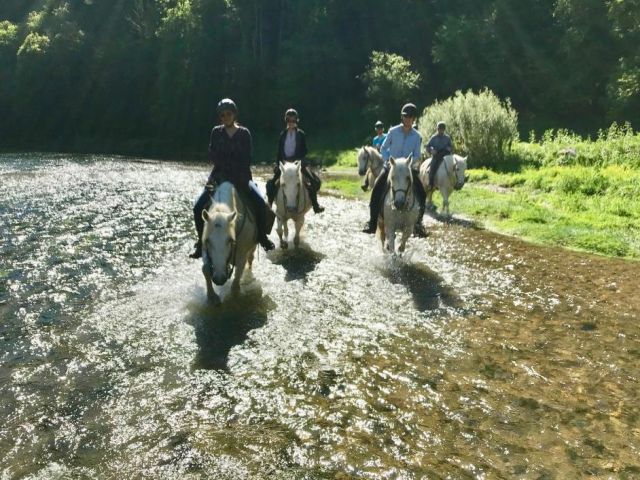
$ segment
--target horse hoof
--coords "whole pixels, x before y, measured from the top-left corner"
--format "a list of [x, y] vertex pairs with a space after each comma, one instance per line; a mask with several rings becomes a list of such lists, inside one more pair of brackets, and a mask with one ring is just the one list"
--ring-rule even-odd
[[299, 246], [300, 242], [300, 240], [298, 239], [294, 239], [294, 246], [297, 247]]
[[288, 249], [288, 243], [283, 241], [282, 243], [281, 241], [281, 248], [284, 250]]

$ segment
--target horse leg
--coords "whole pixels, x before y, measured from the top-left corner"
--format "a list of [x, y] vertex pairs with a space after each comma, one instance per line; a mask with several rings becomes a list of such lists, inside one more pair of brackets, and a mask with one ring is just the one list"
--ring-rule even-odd
[[235, 272], [234, 277], [231, 288], [231, 294], [236, 295], [240, 293], [240, 283], [245, 267], [247, 263], [247, 258], [245, 254], [236, 260]]
[[282, 249], [287, 249], [288, 247], [288, 240], [289, 236], [288, 225], [288, 218], [284, 216], [284, 219], [282, 223], [283, 232], [283, 236], [281, 236], [280, 241], [280, 245]]
[[395, 252], [395, 237], [396, 235], [394, 222], [389, 221], [389, 223], [385, 222], [386, 242], [387, 251], [392, 254], [396, 253]]
[[441, 192], [443, 200], [443, 212], [446, 218], [450, 218], [449, 205], [449, 191], [447, 187], [441, 189]]
[[249, 270], [251, 270], [254, 259], [255, 253], [255, 248], [257, 247], [253, 246], [255, 247], [251, 248], [247, 255], [247, 266]]
[[286, 225], [286, 218], [284, 221], [279, 215], [277, 218], [277, 222], [276, 231], [279, 238], [280, 246], [282, 248], [286, 248], [286, 241], [283, 242], [283, 225]]
[[300, 242], [300, 233], [303, 227], [305, 219], [303, 214], [301, 214], [295, 219], [294, 220], [295, 226], [295, 230], [294, 243], [295, 247], [298, 247]]
[[202, 269], [205, 280], [207, 292], [207, 297], [210, 302], [215, 305], [220, 305], [221, 301], [219, 297], [215, 292], [213, 288], [212, 278], [207, 268], [203, 265]]

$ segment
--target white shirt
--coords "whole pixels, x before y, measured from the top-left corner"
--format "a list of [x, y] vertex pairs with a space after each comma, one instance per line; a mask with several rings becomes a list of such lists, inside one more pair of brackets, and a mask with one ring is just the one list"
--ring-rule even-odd
[[292, 158], [295, 156], [296, 146], [296, 137], [297, 131], [294, 129], [288, 131], [285, 139], [284, 146], [284, 154], [285, 158]]

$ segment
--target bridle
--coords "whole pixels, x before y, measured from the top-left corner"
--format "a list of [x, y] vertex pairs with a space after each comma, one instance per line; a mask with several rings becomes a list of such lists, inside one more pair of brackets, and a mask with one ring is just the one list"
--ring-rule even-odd
[[[402, 207], [397, 210], [406, 211], [409, 198], [409, 194], [412, 190], [413, 184], [413, 179], [411, 173], [409, 175], [409, 186], [405, 189], [395, 189], [392, 182], [390, 182], [391, 190], [394, 201], [397, 193], [404, 193], [405, 197], [404, 203], [403, 203]], [[395, 200], [393, 203], [395, 209]]]
[[[297, 214], [301, 213], [300, 209], [301, 199], [301, 192], [304, 187], [303, 180], [301, 171], [298, 177], [298, 181], [296, 185], [297, 189], [296, 198], [296, 206], [295, 213]], [[287, 198], [286, 191], [283, 185], [281, 183], [280, 188], [282, 192], [283, 201], [285, 212], [288, 210], [287, 203]]]
[[458, 168], [456, 158], [452, 156], [454, 164], [453, 172], [449, 172], [446, 160], [443, 161], [447, 175], [450, 179], [454, 181], [454, 190], [460, 190], [464, 186], [465, 180], [460, 181], [457, 174]]

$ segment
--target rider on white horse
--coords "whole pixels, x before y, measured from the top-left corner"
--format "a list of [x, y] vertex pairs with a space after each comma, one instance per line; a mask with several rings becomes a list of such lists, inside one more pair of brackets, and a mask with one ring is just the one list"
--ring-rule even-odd
[[427, 152], [432, 155], [432, 161], [429, 172], [429, 187], [432, 191], [434, 187], [436, 173], [442, 162], [443, 158], [447, 155], [453, 154], [453, 145], [450, 136], [445, 133], [446, 125], [442, 120], [437, 123], [437, 132], [430, 139], [426, 147]]
[[[384, 125], [380, 120], [375, 123], [376, 136], [372, 140], [372, 146], [380, 152], [383, 143], [387, 136], [384, 132]], [[369, 183], [369, 179], [366, 175], [365, 181], [361, 187], [363, 191], [367, 191], [370, 186]]]
[[291, 108], [286, 111], [285, 116], [285, 120], [287, 128], [280, 134], [276, 161], [274, 167], [274, 177], [267, 182], [267, 193], [270, 206], [275, 199], [278, 187], [277, 182], [281, 175], [280, 166], [280, 162], [300, 160], [302, 165], [302, 172], [305, 179], [305, 184], [315, 213], [320, 213], [324, 211], [324, 207], [319, 205], [317, 195], [321, 185], [320, 178], [309, 169], [309, 161], [305, 159], [307, 152], [306, 139], [305, 132], [298, 128], [298, 114], [296, 110]]
[[189, 257], [194, 258], [202, 258], [202, 235], [204, 227], [202, 212], [210, 200], [212, 190], [218, 185], [225, 181], [231, 182], [237, 191], [245, 196], [252, 208], [256, 218], [258, 242], [266, 251], [276, 248], [267, 236], [267, 206], [262, 195], [257, 186], [252, 180], [251, 168], [252, 140], [249, 130], [239, 125], [236, 120], [238, 110], [236, 105], [231, 99], [225, 98], [220, 101], [217, 106], [217, 112], [222, 124], [213, 128], [210, 138], [209, 151], [209, 157], [213, 167], [204, 190], [197, 201], [193, 210], [198, 239], [195, 250]]
[[[383, 170], [375, 182], [370, 201], [370, 218], [362, 232], [373, 234], [376, 232], [378, 219], [380, 213], [382, 200], [387, 188], [389, 169], [389, 157], [406, 158], [411, 155], [416, 159], [420, 158], [422, 138], [413, 125], [418, 113], [416, 106], [410, 102], [401, 109], [401, 123], [390, 129], [383, 143], [381, 151], [385, 164]], [[425, 207], [426, 193], [416, 171], [412, 169], [414, 191], [419, 202], [420, 209], [417, 221], [414, 227], [414, 235], [425, 238], [426, 234], [422, 221]]]

